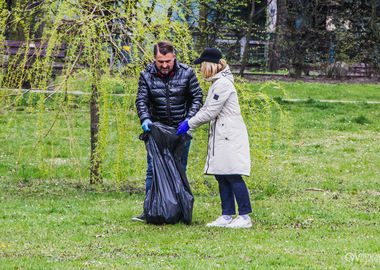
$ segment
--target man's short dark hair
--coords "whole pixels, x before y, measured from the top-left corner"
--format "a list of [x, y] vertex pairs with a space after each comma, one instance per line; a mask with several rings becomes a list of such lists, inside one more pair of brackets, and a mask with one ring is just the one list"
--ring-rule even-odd
[[158, 52], [163, 55], [166, 55], [168, 53], [173, 53], [174, 55], [174, 48], [172, 44], [166, 41], [161, 41], [154, 45], [154, 56], [156, 56]]

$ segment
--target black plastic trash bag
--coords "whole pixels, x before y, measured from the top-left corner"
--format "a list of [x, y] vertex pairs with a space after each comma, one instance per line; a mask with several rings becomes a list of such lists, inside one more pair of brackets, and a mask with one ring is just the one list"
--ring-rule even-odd
[[192, 138], [187, 133], [183, 136], [175, 134], [178, 129], [167, 126], [159, 122], [154, 122], [150, 127], [151, 131], [143, 134], [141, 139], [146, 141], [147, 150], [152, 158], [153, 176], [151, 187], [148, 192], [144, 204], [144, 212], [147, 223], [160, 224], [166, 223], [171, 224], [182, 222], [186, 224], [191, 224], [194, 199], [186, 176], [184, 166], [181, 160], [185, 150], [185, 143]]

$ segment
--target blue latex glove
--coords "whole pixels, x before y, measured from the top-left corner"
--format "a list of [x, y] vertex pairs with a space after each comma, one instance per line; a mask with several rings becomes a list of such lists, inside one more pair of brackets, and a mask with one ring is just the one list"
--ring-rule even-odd
[[[186, 117], [185, 120], [186, 121], [190, 120], [190, 117]], [[187, 133], [191, 136], [192, 133], [191, 132]]]
[[179, 135], [177, 134], [184, 135], [189, 129], [188, 120], [184, 120], [186, 121], [181, 122], [177, 130], [176, 134]]
[[150, 128], [149, 128], [152, 123], [153, 122], [149, 119], [145, 119], [142, 124], [142, 129], [145, 131], [150, 131]]

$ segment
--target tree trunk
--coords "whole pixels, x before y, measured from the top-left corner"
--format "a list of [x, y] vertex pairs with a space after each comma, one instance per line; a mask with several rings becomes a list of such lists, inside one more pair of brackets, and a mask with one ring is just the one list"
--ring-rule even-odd
[[[26, 37], [25, 39], [24, 26], [21, 24], [19, 23], [14, 26], [14, 24], [11, 28], [5, 29], [7, 30], [5, 34], [6, 39], [10, 40], [19, 41], [25, 41]], [[26, 0], [21, 1], [12, 0], [8, 0], [7, 3], [7, 8], [9, 12], [12, 12], [15, 7], [17, 7], [17, 3], [18, 4], [21, 6], [23, 6], [25, 4]], [[10, 19], [11, 20], [13, 20], [14, 19], [13, 15]]]
[[206, 32], [207, 24], [207, 13], [208, 11], [206, 6], [205, 5], [201, 5], [200, 7], [199, 14], [199, 27], [198, 25], [199, 32], [197, 38], [196, 46], [196, 50], [199, 52], [204, 51], [202, 50], [206, 47], [207, 41], [207, 30]]
[[380, 40], [380, 29], [377, 23], [377, 18], [376, 11], [377, 7], [375, 2], [379, 0], [372, 0], [372, 8], [371, 13], [370, 24], [369, 28], [370, 28], [373, 34], [377, 40]]
[[292, 66], [294, 70], [293, 69], [293, 74], [290, 75], [296, 79], [300, 79], [302, 75], [304, 65], [305, 57], [305, 53], [300, 46], [299, 50], [296, 51], [300, 52], [298, 54], [294, 56], [295, 61]]
[[92, 94], [90, 104], [90, 112], [91, 118], [90, 122], [91, 138], [91, 161], [90, 180], [90, 184], [96, 184], [102, 180], [101, 171], [101, 160], [97, 149], [98, 143], [99, 123], [100, 119], [99, 114], [99, 94], [97, 86], [93, 82], [92, 87]]
[[[281, 34], [283, 24], [280, 24], [284, 22], [283, 18], [284, 12], [281, 10], [285, 7], [281, 7], [281, 1], [279, 0], [269, 0], [267, 1], [272, 1], [271, 3], [273, 7], [270, 9], [275, 9], [273, 10], [269, 10], [269, 14], [271, 14], [276, 17], [273, 27], [275, 27], [273, 31], [270, 33], [270, 37], [268, 49], [268, 54], [267, 67], [268, 71], [273, 72], [275, 72], [279, 70], [280, 66], [280, 53], [279, 42]], [[271, 13], [275, 12], [276, 16]]]
[[255, 0], [251, 0], [251, 9], [249, 14], [248, 27], [247, 33], [246, 36], [246, 42], [244, 47], [244, 51], [242, 59], [242, 62], [240, 70], [240, 76], [242, 77], [244, 76], [244, 72], [247, 62], [249, 46], [250, 41], [251, 37], [252, 28], [253, 24], [253, 18], [255, 10]]

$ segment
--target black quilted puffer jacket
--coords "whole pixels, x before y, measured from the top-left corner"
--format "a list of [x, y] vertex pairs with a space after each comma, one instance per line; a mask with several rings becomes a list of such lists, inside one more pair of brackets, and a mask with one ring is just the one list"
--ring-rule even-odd
[[174, 127], [178, 127], [179, 123], [185, 120], [185, 118], [194, 116], [201, 107], [203, 102], [203, 94], [194, 71], [190, 67], [175, 60], [175, 62], [172, 74], [166, 79], [159, 73], [156, 67], [155, 62], [147, 66], [145, 70], [140, 73], [138, 90], [135, 103], [141, 123], [148, 118], [153, 122], [158, 121], [166, 125]]

